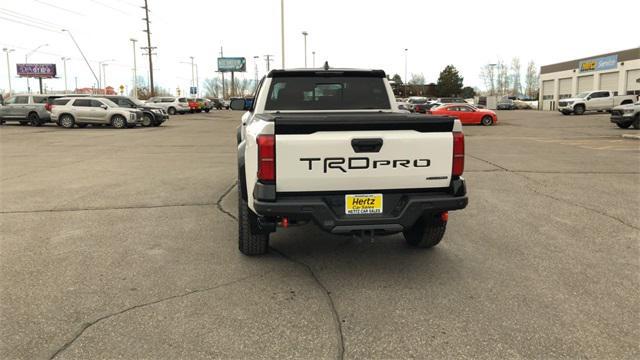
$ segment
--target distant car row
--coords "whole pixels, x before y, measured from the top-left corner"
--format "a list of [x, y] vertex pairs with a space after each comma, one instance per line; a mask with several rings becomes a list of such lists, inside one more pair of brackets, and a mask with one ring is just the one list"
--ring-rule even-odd
[[23, 125], [39, 126], [52, 122], [64, 127], [71, 127], [76, 126], [83, 127], [89, 124], [109, 124], [117, 128], [135, 126], [139, 124], [146, 127], [151, 126], [159, 126], [169, 118], [167, 112], [160, 107], [144, 103], [132, 97], [120, 96], [110, 96], [92, 97], [84, 95], [17, 95], [7, 99], [0, 109], [0, 124], [9, 121], [15, 121]]
[[467, 103], [463, 98], [441, 98], [430, 100], [425, 97], [411, 97], [407, 99], [396, 99], [397, 103], [399, 109], [417, 113], [452, 116], [460, 120], [462, 124], [479, 124], [489, 126], [498, 122], [497, 114], [493, 111], [481, 108], [481, 107]]

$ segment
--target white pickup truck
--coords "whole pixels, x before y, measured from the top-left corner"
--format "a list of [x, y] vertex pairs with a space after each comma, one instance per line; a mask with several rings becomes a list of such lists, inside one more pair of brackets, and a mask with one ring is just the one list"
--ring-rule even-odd
[[610, 111], [615, 107], [619, 105], [631, 104], [637, 101], [637, 95], [632, 95], [614, 96], [613, 92], [609, 91], [596, 90], [596, 91], [583, 92], [572, 98], [561, 99], [558, 103], [558, 111], [565, 115], [573, 113], [577, 115], [581, 115], [588, 111]]
[[[269, 234], [281, 228], [312, 221], [329, 233], [373, 237], [377, 234], [403, 233], [406, 240], [412, 246], [427, 248], [438, 244], [445, 232], [449, 211], [466, 208], [467, 201], [465, 181], [462, 177], [464, 162], [464, 137], [460, 121], [451, 117], [411, 114], [398, 110], [392, 90], [382, 70], [329, 69], [326, 63], [324, 69], [272, 70], [259, 84], [252, 108], [244, 114], [237, 133], [238, 153], [239, 250], [246, 255], [262, 254], [268, 251]], [[246, 103], [233, 100], [231, 109], [243, 110]]]

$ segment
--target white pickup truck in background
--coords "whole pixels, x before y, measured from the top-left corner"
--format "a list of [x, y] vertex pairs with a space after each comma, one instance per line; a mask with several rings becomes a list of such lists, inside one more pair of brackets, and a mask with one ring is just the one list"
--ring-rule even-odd
[[595, 90], [597, 91], [583, 92], [572, 98], [561, 99], [558, 103], [558, 111], [565, 115], [574, 114], [581, 115], [588, 111], [610, 111], [615, 107], [620, 105], [631, 104], [637, 101], [638, 97], [635, 95], [630, 95], [616, 96], [610, 91]]
[[[325, 64], [325, 69], [272, 70], [260, 83], [251, 109], [242, 116], [242, 124], [238, 129], [238, 181], [239, 247], [241, 252], [248, 255], [264, 254], [268, 248], [269, 234], [278, 228], [312, 221], [323, 230], [336, 234], [368, 235], [402, 233], [409, 245], [426, 248], [437, 245], [444, 235], [450, 210], [462, 209], [467, 205], [466, 186], [462, 175], [464, 164], [464, 137], [460, 121], [451, 117], [410, 114], [398, 110], [392, 90], [382, 70], [331, 69]], [[231, 102], [231, 109], [244, 110], [244, 100]]]

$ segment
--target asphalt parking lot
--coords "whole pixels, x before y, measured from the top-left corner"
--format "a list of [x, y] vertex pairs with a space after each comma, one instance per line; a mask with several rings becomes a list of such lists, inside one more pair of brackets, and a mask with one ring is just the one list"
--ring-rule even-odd
[[270, 255], [248, 258], [237, 251], [235, 130], [241, 113], [224, 111], [173, 117], [162, 127], [118, 130], [109, 128], [63, 129], [51, 125], [40, 127], [0, 126], [1, 223], [0, 258], [0, 359], [126, 358], [330, 358], [640, 358], [640, 141], [620, 137], [625, 133], [640, 133], [615, 127], [604, 114], [573, 116], [531, 111], [499, 112], [499, 125], [492, 127], [466, 126], [466, 172], [470, 199], [468, 209], [451, 214], [447, 234], [437, 249], [424, 251], [408, 248], [400, 235], [376, 238], [375, 242], [329, 235], [307, 225], [273, 234]]

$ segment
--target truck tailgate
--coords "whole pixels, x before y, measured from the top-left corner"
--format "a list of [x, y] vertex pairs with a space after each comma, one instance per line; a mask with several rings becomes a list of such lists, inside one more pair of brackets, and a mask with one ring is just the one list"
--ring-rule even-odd
[[453, 119], [448, 117], [431, 117], [422, 115], [369, 113], [356, 115], [344, 114], [317, 116], [289, 114], [275, 118], [276, 154], [276, 192], [347, 191], [440, 188], [448, 187], [451, 180], [453, 140]]

